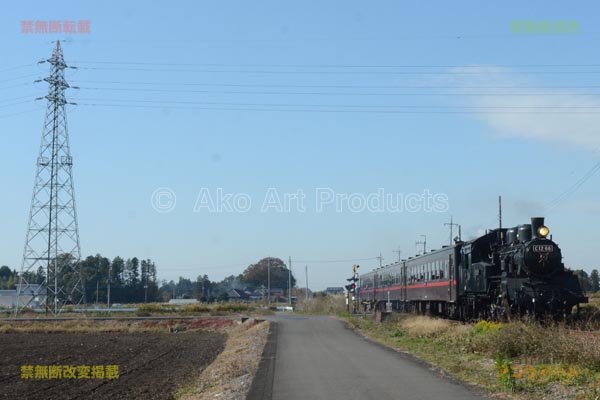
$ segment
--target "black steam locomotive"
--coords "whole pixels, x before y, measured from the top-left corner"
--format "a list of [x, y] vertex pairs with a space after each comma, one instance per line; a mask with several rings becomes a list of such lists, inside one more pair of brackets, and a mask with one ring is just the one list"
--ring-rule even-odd
[[361, 276], [358, 298], [365, 311], [379, 310], [425, 313], [463, 320], [486, 318], [502, 319], [528, 315], [535, 316], [550, 315], [556, 318], [563, 318], [571, 314], [573, 307], [587, 302], [576, 276], [563, 265], [561, 251], [557, 244], [548, 238], [549, 230], [544, 224], [544, 218], [532, 218], [530, 223], [507, 229], [500, 228], [489, 231], [484, 235], [469, 241], [456, 241], [453, 246], [448, 246], [393, 264], [381, 267]]

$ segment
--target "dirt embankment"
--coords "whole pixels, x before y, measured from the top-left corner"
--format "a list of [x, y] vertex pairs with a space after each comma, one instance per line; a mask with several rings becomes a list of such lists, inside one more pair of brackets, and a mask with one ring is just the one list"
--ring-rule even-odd
[[205, 400], [217, 398], [221, 400], [234, 400], [245, 399], [257, 371], [266, 342], [270, 327], [268, 322], [258, 322], [252, 320], [229, 330], [229, 336], [224, 350], [209, 367], [204, 370], [194, 381], [194, 383], [178, 391], [182, 400]]

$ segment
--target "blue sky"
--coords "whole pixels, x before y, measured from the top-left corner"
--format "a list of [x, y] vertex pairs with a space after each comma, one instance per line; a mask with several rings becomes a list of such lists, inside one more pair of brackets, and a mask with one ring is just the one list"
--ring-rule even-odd
[[[415, 241], [426, 233], [429, 248], [447, 243], [449, 216], [462, 225], [464, 238], [496, 226], [497, 195], [504, 196], [504, 225], [526, 223], [529, 217], [543, 214], [570, 267], [590, 269], [599, 267], [592, 244], [599, 221], [597, 174], [555, 205], [553, 201], [579, 181], [599, 160], [600, 59], [595, 44], [600, 35], [595, 17], [600, 11], [595, 3], [501, 2], [433, 2], [271, 1], [172, 2], [167, 6], [143, 2], [95, 3], [61, 2], [12, 3], [0, 16], [3, 76], [0, 80], [0, 181], [2, 188], [0, 263], [19, 269], [45, 103], [28, 101], [44, 95], [47, 86], [32, 81], [47, 74], [47, 64], [34, 65], [51, 54], [53, 40], [62, 39], [66, 61], [80, 69], [67, 72], [67, 80], [81, 89], [70, 90], [68, 116], [83, 254], [152, 258], [157, 262], [160, 278], [194, 277], [207, 273], [213, 280], [242, 272], [245, 266], [267, 255], [292, 259], [298, 280], [304, 282], [304, 264], [308, 265], [312, 289], [342, 285], [352, 262], [322, 262], [361, 259], [362, 270], [379, 263], [372, 258], [382, 253], [385, 264], [397, 258], [393, 251], [400, 246], [403, 256], [415, 255]], [[336, 212], [332, 207], [316, 212], [315, 189], [330, 188], [334, 193], [368, 195], [382, 189], [388, 194], [435, 193], [447, 195], [448, 209], [443, 212]], [[249, 196], [253, 204], [248, 212], [219, 213], [193, 209], [203, 188], [215, 196], [217, 189]], [[90, 34], [22, 34], [21, 21], [91, 20]], [[306, 196], [306, 210], [281, 213], [259, 210], [270, 187], [281, 195], [302, 190]], [[577, 34], [513, 33], [510, 26], [513, 21], [575, 21], [579, 27]], [[159, 214], [150, 199], [157, 188], [169, 188], [178, 196], [174, 210]]]

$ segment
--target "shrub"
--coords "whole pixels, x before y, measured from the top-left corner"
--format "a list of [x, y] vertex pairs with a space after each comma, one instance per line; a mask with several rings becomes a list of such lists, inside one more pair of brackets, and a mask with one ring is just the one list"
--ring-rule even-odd
[[228, 304], [220, 304], [213, 309], [214, 312], [221, 313], [226, 312], [224, 313], [230, 312], [235, 313], [244, 312], [248, 312], [250, 311], [254, 308], [250, 306], [245, 304], [230, 303]]
[[183, 311], [189, 313], [206, 313], [211, 311], [211, 310], [208, 306], [197, 304], [188, 304], [184, 306]]
[[495, 364], [497, 371], [497, 377], [501, 385], [506, 389], [512, 392], [514, 392], [516, 388], [516, 380], [514, 372], [511, 361], [509, 359], [505, 359], [501, 354], [502, 353], [497, 353], [496, 357]]
[[473, 327], [472, 333], [475, 335], [482, 335], [490, 333], [494, 333], [503, 328], [503, 324], [497, 322], [493, 322], [484, 320], [477, 322]]
[[164, 311], [162, 306], [157, 304], [142, 304], [137, 306], [137, 309], [135, 313], [138, 316], [149, 316], [153, 313], [161, 313]]

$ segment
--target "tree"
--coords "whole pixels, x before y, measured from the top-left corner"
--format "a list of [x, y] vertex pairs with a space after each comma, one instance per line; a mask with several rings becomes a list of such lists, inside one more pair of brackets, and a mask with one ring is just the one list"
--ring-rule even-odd
[[196, 280], [194, 288], [194, 298], [202, 302], [207, 302], [210, 295], [210, 287], [211, 283], [208, 276], [206, 274], [202, 276], [199, 275]]
[[600, 289], [600, 275], [597, 269], [594, 269], [589, 276], [590, 284], [590, 290], [593, 292], [598, 292]]
[[[268, 281], [269, 269], [270, 271], [270, 278], [271, 288], [275, 288], [286, 289], [288, 286], [289, 272], [284, 262], [280, 258], [267, 257], [269, 258], [264, 258], [255, 264], [249, 266], [243, 273], [243, 281], [249, 285], [255, 288], [263, 286], [268, 286]], [[291, 286], [294, 288], [296, 281], [293, 275], [291, 277]]]
[[125, 262], [122, 257], [116, 256], [112, 261], [110, 266], [111, 288], [111, 303], [121, 303], [126, 301], [125, 280], [124, 281], [125, 271]]
[[171, 279], [168, 283], [166, 280], [162, 280], [161, 285], [159, 289], [159, 297], [163, 302], [167, 302], [171, 299], [176, 298], [176, 286], [175, 282]]
[[8, 266], [4, 265], [1, 267], [0, 268], [0, 279], [5, 279], [9, 278], [12, 274], [12, 271]]
[[98, 254], [94, 256], [88, 256], [85, 260], [81, 261], [81, 265], [80, 265], [85, 288], [86, 302], [91, 303], [95, 303], [97, 298], [98, 301], [103, 303], [107, 301], [109, 271], [111, 263], [109, 259]]
[[154, 262], [151, 259], [141, 260], [141, 276], [140, 287], [139, 291], [143, 301], [154, 302], [158, 297], [158, 286], [156, 282], [156, 267]]
[[12, 271], [9, 267], [4, 265], [4, 266], [0, 267], [0, 290], [9, 290], [14, 289], [15, 284], [17, 283], [18, 277], [16, 271]]
[[140, 281], [139, 266], [139, 260], [136, 256], [131, 259], [128, 259], [125, 264], [125, 284], [127, 296], [124, 300], [127, 302], [139, 302], [144, 300], [139, 298], [139, 285]]
[[581, 287], [584, 292], [589, 292], [591, 289], [591, 283], [588, 274], [583, 270], [574, 270], [573, 273], [578, 277]]
[[228, 294], [225, 292], [221, 292], [217, 297], [217, 301], [222, 302], [226, 302], [229, 298]]
[[178, 296], [180, 296], [185, 299], [189, 299], [193, 297], [194, 289], [194, 284], [192, 284], [191, 280], [186, 278], [180, 277], [179, 276], [179, 280], [177, 284], [176, 292]]

